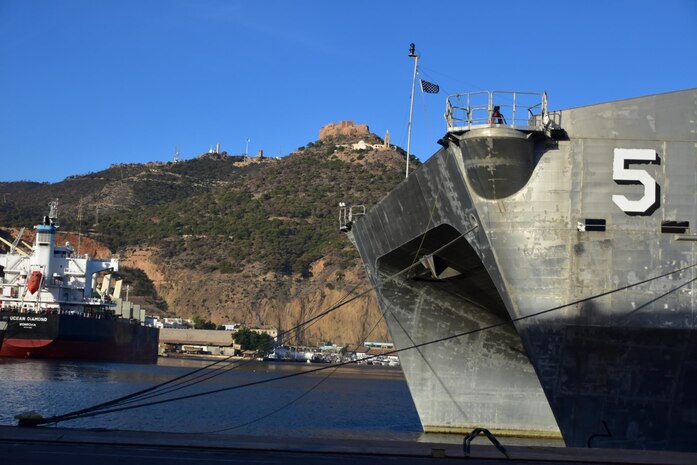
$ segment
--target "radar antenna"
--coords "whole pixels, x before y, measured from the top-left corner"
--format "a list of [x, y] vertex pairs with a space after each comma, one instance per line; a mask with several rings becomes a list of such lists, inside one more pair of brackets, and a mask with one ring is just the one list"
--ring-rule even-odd
[[56, 221], [58, 216], [57, 212], [58, 202], [57, 200], [52, 200], [54, 201], [49, 202], [49, 209], [48, 220], [49, 218], [51, 224], [55, 223], [55, 219]]

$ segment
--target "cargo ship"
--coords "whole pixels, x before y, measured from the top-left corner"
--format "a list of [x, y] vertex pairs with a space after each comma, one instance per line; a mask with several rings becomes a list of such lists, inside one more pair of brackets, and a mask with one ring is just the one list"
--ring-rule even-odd
[[120, 266], [117, 259], [96, 259], [88, 255], [78, 256], [69, 242], [59, 247], [55, 242], [57, 213], [56, 204], [52, 202], [49, 213], [37, 227], [33, 246], [21, 241], [21, 232], [13, 242], [2, 240], [8, 248], [7, 253], [0, 255], [0, 357], [55, 359], [145, 363], [157, 363], [159, 329], [144, 325], [144, 310], [121, 298], [122, 280], [114, 278]]
[[359, 251], [398, 350], [411, 348], [400, 353], [401, 365], [425, 431], [460, 432], [483, 426], [496, 434], [561, 435], [567, 446], [697, 451], [697, 233], [697, 88], [554, 111], [550, 110], [545, 92], [487, 91], [449, 95], [446, 101], [447, 132], [439, 142], [442, 148], [364, 215], [344, 216], [343, 225]]

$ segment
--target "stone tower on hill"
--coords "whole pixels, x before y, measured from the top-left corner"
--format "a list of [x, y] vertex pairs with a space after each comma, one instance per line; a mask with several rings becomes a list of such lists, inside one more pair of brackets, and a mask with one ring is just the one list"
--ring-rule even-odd
[[347, 136], [369, 134], [369, 127], [365, 124], [357, 124], [351, 121], [342, 121], [338, 123], [329, 123], [320, 129], [319, 139], [322, 140], [328, 137], [343, 135]]

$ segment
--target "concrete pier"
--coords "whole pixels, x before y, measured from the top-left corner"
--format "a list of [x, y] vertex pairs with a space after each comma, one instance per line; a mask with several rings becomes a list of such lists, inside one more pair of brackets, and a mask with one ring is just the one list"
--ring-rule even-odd
[[[317, 464], [327, 465], [360, 463], [365, 464], [383, 464], [391, 460], [403, 464], [429, 463], [439, 460], [464, 460], [463, 444], [370, 439], [372, 440], [216, 435], [56, 428], [21, 428], [13, 426], [0, 426], [0, 454], [3, 464], [44, 464], [50, 461], [57, 463], [85, 464], [98, 463], [106, 465], [129, 461], [153, 465], [183, 462]], [[505, 446], [511, 459], [507, 459], [482, 437], [474, 441], [467, 463], [472, 465], [516, 462], [521, 463], [651, 464], [690, 465], [697, 463], [697, 454], [654, 451], [544, 447]]]

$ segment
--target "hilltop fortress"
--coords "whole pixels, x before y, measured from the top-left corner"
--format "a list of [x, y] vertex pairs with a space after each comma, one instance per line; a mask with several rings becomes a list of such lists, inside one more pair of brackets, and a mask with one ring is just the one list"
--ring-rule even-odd
[[[376, 137], [370, 131], [367, 124], [357, 124], [351, 121], [343, 121], [336, 123], [330, 123], [320, 128], [319, 140], [325, 140], [329, 138], [340, 136], [367, 136]], [[390, 136], [388, 130], [382, 143], [374, 144], [367, 143], [362, 139], [355, 143], [349, 145], [343, 144], [337, 144], [338, 147], [350, 147], [354, 150], [365, 150], [369, 149], [382, 150], [393, 148], [390, 144]]]
[[365, 135], [370, 134], [369, 128], [367, 124], [357, 124], [351, 121], [342, 121], [337, 123], [329, 123], [320, 129], [319, 137], [320, 141], [333, 136], [337, 136], [344, 135], [342, 136]]

